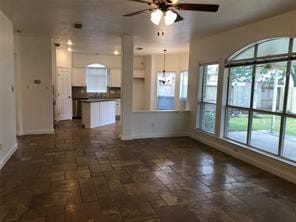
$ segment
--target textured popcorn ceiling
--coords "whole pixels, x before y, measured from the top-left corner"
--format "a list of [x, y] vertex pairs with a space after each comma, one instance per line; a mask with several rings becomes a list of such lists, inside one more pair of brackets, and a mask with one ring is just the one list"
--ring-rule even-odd
[[[157, 27], [150, 22], [150, 12], [144, 14], [128, 18], [122, 17], [122, 14], [144, 9], [147, 5], [125, 0], [0, 0], [0, 6], [4, 13], [13, 21], [15, 30], [20, 29], [23, 35], [51, 37], [64, 45], [69, 38], [74, 42], [73, 51], [80, 52], [110, 54], [116, 49], [120, 49], [120, 36], [123, 34], [130, 34], [135, 36], [135, 47], [144, 47], [142, 54], [161, 53], [163, 48], [167, 48], [171, 52], [175, 52], [188, 51], [189, 43], [192, 36], [203, 36], [221, 31], [243, 24], [291, 10], [296, 9], [296, 0], [192, 0], [186, 1], [179, 0], [179, 2], [200, 3], [211, 3], [220, 4], [220, 9], [218, 13], [191, 12], [185, 11], [180, 12], [185, 20], [168, 27]], [[74, 30], [72, 24], [76, 22], [80, 22], [84, 25], [82, 30]], [[160, 37], [156, 36], [158, 31], [164, 31], [166, 36]]]

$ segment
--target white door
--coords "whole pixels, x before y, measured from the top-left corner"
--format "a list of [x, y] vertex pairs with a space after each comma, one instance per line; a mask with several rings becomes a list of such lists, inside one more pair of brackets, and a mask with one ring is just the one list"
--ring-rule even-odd
[[71, 69], [69, 68], [58, 67], [57, 70], [57, 85], [56, 114], [56, 119], [57, 121], [66, 120], [72, 119], [72, 104], [71, 75]]

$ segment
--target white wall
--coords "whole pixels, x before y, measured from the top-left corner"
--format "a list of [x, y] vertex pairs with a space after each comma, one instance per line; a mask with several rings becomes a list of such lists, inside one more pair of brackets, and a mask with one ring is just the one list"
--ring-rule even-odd
[[134, 78], [133, 81], [133, 111], [144, 110], [145, 110], [145, 79], [140, 79]]
[[[134, 100], [138, 100], [143, 99], [141, 106], [147, 110], [144, 111], [136, 111], [132, 112], [131, 125], [131, 133], [124, 135], [123, 139], [150, 138], [181, 136], [189, 135], [187, 133], [189, 129], [190, 112], [186, 111], [182, 112], [176, 111], [152, 111], [157, 109], [157, 72], [161, 72], [163, 69], [163, 55], [144, 56], [145, 70], [146, 74], [144, 84], [133, 81], [135, 89], [137, 88], [137, 84], [142, 84], [141, 88], [145, 88], [145, 93], [142, 97], [136, 94], [142, 92], [139, 90], [134, 90], [133, 97]], [[178, 98], [179, 92], [179, 86], [180, 72], [188, 69], [188, 54], [173, 54], [167, 56], [166, 70], [170, 71], [174, 71], [177, 73], [176, 90], [176, 106], [178, 110], [179, 103]]]
[[12, 24], [4, 14], [0, 10], [0, 36], [1, 34], [0, 43], [0, 170], [6, 162], [14, 152], [17, 148], [16, 133], [16, 126], [15, 95], [14, 58], [13, 49], [13, 28]]
[[[189, 70], [188, 69], [189, 63], [189, 54], [187, 53], [183, 53], [179, 54], [167, 54], [166, 57], [166, 71], [175, 71], [176, 73], [176, 80], [175, 101], [175, 109], [178, 110], [181, 108], [180, 105], [179, 95], [180, 79], [180, 72]], [[163, 55], [152, 55], [151, 74], [151, 88], [150, 109], [153, 110], [157, 110], [157, 74], [158, 72], [162, 72], [164, 67], [163, 60]]]
[[[121, 56], [111, 55], [105, 55], [85, 54], [73, 53], [73, 59], [72, 59], [74, 68], [86, 68], [88, 65], [93, 64], [100, 64], [104, 65], [109, 69], [115, 69], [120, 70], [121, 68]], [[146, 96], [146, 82], [147, 82], [146, 78], [144, 79], [134, 79], [133, 81], [134, 85], [133, 102], [133, 110], [142, 110], [146, 109], [146, 104], [145, 100]], [[146, 73], [146, 57], [144, 56], [134, 56], [133, 69], [136, 69], [145, 70]]]
[[[42, 38], [19, 36], [15, 36], [16, 70], [17, 89], [18, 97], [17, 103], [18, 127], [18, 135], [31, 134], [45, 134], [54, 132], [53, 125], [53, 102], [52, 79], [52, 67], [51, 44], [51, 40], [47, 38]], [[34, 80], [41, 80], [40, 84], [34, 83]]]
[[188, 111], [178, 112], [180, 111], [141, 111], [137, 112], [132, 112], [132, 135], [130, 139], [143, 138], [150, 138], [169, 137], [182, 136], [186, 136], [189, 128], [190, 112]]
[[150, 110], [151, 104], [151, 82], [152, 64], [152, 56], [145, 56], [144, 60], [145, 66], [145, 79], [144, 83], [145, 87], [145, 96], [144, 98], [145, 102], [144, 109], [146, 110]]
[[197, 114], [196, 105], [199, 80], [198, 68], [200, 63], [216, 62], [220, 63], [221, 69], [219, 77], [218, 101], [217, 120], [218, 124], [223, 125], [224, 115], [223, 115], [226, 92], [225, 93], [226, 77], [223, 69], [226, 59], [235, 52], [248, 44], [264, 39], [275, 37], [285, 37], [296, 36], [296, 10], [282, 15], [267, 19], [238, 28], [201, 39], [192, 39], [190, 47], [189, 78], [189, 90], [191, 114], [191, 136], [194, 138], [241, 159], [264, 169], [279, 176], [281, 176], [296, 183], [296, 167], [277, 161], [273, 160], [270, 158], [243, 148], [235, 144], [225, 141], [221, 138], [222, 134], [222, 130], [217, 130], [215, 137], [210, 137], [202, 133], [195, 130], [195, 122]]
[[[111, 55], [101, 55], [89, 54], [73, 53], [72, 56], [72, 66], [76, 68], [86, 68], [88, 65], [93, 64], [100, 64], [105, 65], [107, 68], [112, 69], [110, 68], [117, 69], [121, 69], [121, 56]], [[139, 56], [140, 57], [136, 56], [134, 58], [134, 69], [140, 69], [144, 68], [143, 64], [143, 57]]]

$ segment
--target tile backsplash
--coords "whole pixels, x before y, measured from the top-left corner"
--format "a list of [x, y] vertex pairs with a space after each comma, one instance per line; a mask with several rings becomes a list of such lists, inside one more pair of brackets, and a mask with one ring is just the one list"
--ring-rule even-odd
[[[72, 97], [75, 98], [91, 98], [96, 96], [96, 94], [94, 93], [87, 93], [86, 87], [72, 87]], [[120, 98], [121, 91], [119, 87], [107, 87], [107, 93], [99, 93], [98, 96], [100, 98]]]

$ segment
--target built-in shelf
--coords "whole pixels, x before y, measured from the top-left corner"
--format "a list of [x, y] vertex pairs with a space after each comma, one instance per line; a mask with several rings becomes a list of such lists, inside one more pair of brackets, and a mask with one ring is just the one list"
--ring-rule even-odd
[[144, 81], [145, 77], [140, 77], [134, 76], [133, 79], [143, 79]]

